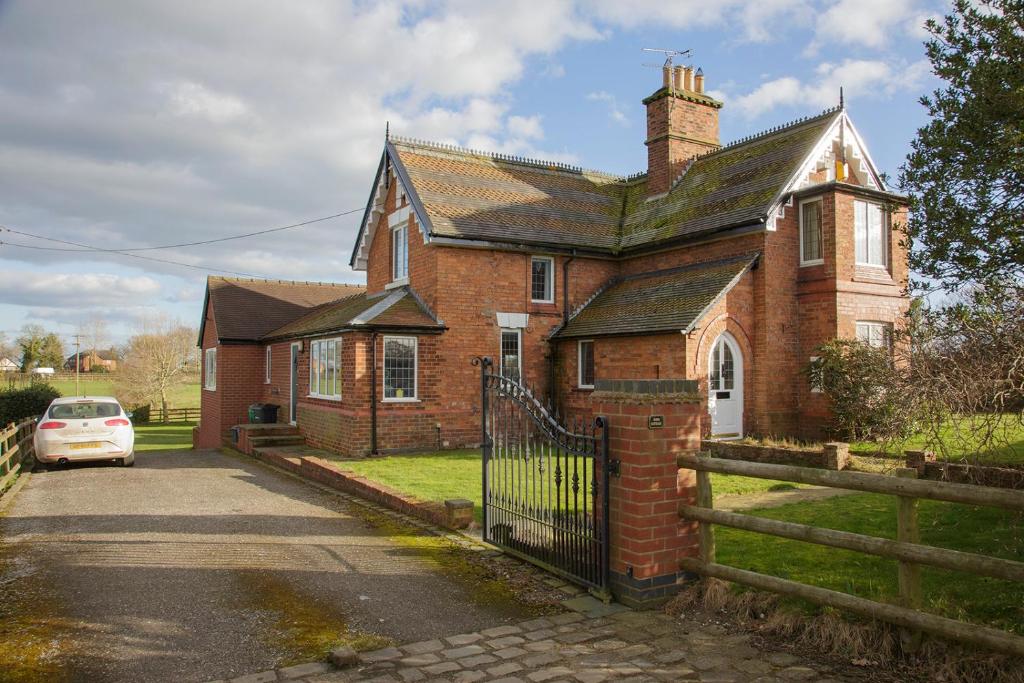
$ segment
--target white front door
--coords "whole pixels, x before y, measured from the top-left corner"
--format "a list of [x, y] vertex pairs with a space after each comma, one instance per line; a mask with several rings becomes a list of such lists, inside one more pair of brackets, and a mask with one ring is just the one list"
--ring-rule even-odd
[[724, 438], [741, 438], [743, 431], [743, 360], [738, 346], [732, 336], [724, 332], [713, 345], [709, 357], [708, 382], [708, 407], [712, 422], [711, 431], [713, 437]]

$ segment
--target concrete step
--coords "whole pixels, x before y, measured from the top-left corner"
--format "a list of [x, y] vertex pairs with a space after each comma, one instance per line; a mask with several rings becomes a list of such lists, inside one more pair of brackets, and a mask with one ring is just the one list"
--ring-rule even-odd
[[302, 445], [306, 442], [302, 436], [297, 434], [291, 435], [278, 435], [259, 436], [250, 436], [249, 441], [253, 448], [258, 448], [272, 446]]
[[274, 436], [281, 436], [296, 435], [300, 433], [296, 426], [286, 423], [267, 423], [265, 424], [248, 424], [238, 425], [238, 428], [242, 430], [251, 437]]

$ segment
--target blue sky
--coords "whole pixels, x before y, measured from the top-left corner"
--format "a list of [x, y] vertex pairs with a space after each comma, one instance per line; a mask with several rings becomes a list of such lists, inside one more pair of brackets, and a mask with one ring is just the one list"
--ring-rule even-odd
[[[103, 248], [134, 248], [227, 236], [324, 216], [364, 205], [379, 157], [386, 120], [398, 134], [555, 160], [622, 174], [645, 170], [643, 98], [659, 86], [658, 55], [641, 52], [642, 46], [693, 50], [691, 64], [704, 68], [708, 91], [725, 101], [720, 120], [723, 143], [835, 105], [842, 84], [852, 117], [880, 169], [894, 178], [916, 129], [926, 120], [917, 99], [937, 86], [924, 59], [922, 23], [948, 10], [946, 4], [921, 0], [708, 2], [614, 2], [610, 0], [483, 3], [464, 0], [355, 3], [320, 0], [295, 5], [268, 0], [219, 2], [199, 13], [178, 3], [93, 1], [70, 5], [0, 0], [0, 169], [0, 226]], [[68, 336], [87, 319], [107, 318], [112, 341], [122, 341], [147, 318], [165, 315], [198, 325], [205, 272], [217, 269], [290, 279], [361, 282], [347, 265], [359, 218], [355, 215], [249, 240], [145, 253], [193, 265], [189, 268], [91, 251], [61, 252], [10, 246], [61, 247], [58, 243], [0, 231], [0, 328], [10, 340], [25, 323], [37, 322]]]

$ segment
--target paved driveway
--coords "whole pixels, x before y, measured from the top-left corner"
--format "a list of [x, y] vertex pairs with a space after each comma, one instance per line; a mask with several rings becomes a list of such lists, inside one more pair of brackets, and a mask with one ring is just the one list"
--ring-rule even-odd
[[441, 574], [437, 566], [399, 538], [383, 535], [364, 520], [366, 513], [338, 497], [248, 460], [215, 452], [138, 453], [136, 467], [81, 466], [33, 475], [0, 521], [0, 672], [27, 680], [206, 680], [264, 670], [283, 663], [312, 659], [311, 652], [343, 633], [372, 645], [379, 635], [400, 643], [480, 630], [527, 616], [520, 606], [488, 603], [464, 583]]

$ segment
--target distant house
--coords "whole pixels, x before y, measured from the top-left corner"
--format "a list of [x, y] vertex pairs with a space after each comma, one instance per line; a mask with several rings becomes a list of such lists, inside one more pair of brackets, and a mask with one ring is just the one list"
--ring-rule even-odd
[[[73, 372], [77, 369], [83, 372], [92, 372], [99, 368], [103, 368], [107, 371], [111, 372], [116, 371], [118, 360], [116, 353], [109, 350], [107, 351], [101, 351], [83, 352], [69, 356], [64, 364], [64, 370]], [[80, 359], [78, 364], [76, 364], [76, 357]]]
[[4, 357], [5, 358], [0, 358], [0, 372], [15, 372], [19, 370], [18, 364], [8, 358]]

